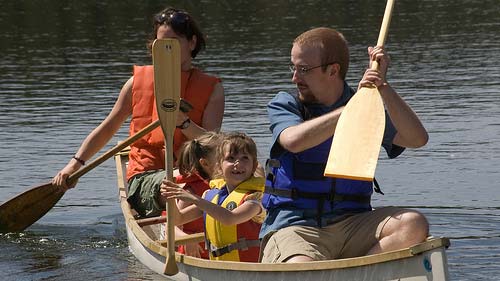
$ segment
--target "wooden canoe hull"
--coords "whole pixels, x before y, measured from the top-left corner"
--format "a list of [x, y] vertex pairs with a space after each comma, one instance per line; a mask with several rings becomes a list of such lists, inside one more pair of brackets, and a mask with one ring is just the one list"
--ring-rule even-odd
[[[424, 242], [412, 247], [380, 254], [354, 258], [293, 264], [271, 264], [236, 262], [212, 261], [191, 257], [176, 253], [176, 260], [180, 273], [167, 277], [173, 280], [206, 280], [229, 281], [240, 280], [244, 281], [269, 280], [275, 281], [284, 280], [400, 280], [449, 280], [446, 250], [450, 241], [446, 238], [431, 238]], [[168, 248], [161, 243], [159, 224], [140, 226], [134, 217], [126, 198], [124, 171], [127, 159], [126, 154], [120, 154], [115, 157], [117, 163], [118, 181], [121, 205], [126, 224], [127, 235], [130, 249], [138, 260], [153, 271], [165, 276], [163, 272]]]

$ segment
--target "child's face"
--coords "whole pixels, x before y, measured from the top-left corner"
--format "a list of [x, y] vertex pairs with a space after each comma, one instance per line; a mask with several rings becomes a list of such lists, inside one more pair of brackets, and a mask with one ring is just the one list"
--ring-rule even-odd
[[256, 162], [250, 154], [245, 152], [240, 152], [231, 154], [230, 152], [225, 152], [223, 160], [221, 166], [222, 174], [227, 184], [233, 187], [233, 188], [237, 186], [242, 182], [250, 178], [253, 174], [255, 170], [256, 166]]

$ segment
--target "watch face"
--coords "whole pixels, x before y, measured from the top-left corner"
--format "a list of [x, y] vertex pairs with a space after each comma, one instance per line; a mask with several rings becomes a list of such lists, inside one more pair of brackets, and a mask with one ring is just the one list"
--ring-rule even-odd
[[188, 118], [182, 122], [181, 125], [176, 126], [176, 128], [183, 129], [185, 129], [189, 127], [191, 122], [190, 118]]

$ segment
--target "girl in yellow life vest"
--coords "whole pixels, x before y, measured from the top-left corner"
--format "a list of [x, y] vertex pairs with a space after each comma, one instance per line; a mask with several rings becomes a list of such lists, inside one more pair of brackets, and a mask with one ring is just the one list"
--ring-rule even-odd
[[265, 215], [265, 210], [261, 203], [262, 193], [264, 189], [264, 179], [253, 176], [258, 166], [256, 145], [251, 138], [241, 133], [230, 133], [225, 136], [217, 151], [217, 179], [210, 182], [211, 189], [205, 192], [202, 197], [187, 192], [171, 181], [164, 180], [161, 187], [162, 196], [169, 198], [175, 198], [194, 204], [181, 210], [176, 210], [173, 216], [176, 225], [183, 224], [203, 216], [205, 223], [205, 234], [209, 247], [210, 259], [219, 260], [257, 262], [259, 253], [260, 243], [258, 235], [262, 221]]

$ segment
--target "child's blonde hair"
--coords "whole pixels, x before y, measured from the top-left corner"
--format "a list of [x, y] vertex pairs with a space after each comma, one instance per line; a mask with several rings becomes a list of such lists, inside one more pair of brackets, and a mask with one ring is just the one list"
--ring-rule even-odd
[[243, 133], [235, 132], [225, 133], [222, 139], [220, 144], [217, 149], [217, 155], [216, 153], [217, 161], [217, 168], [214, 173], [215, 173], [215, 178], [222, 178], [222, 172], [220, 168], [224, 160], [225, 154], [229, 152], [230, 154], [247, 153], [252, 157], [256, 167], [257, 161], [257, 148], [255, 143], [252, 138]]
[[198, 174], [205, 179], [210, 179], [212, 175], [208, 175], [204, 170], [199, 160], [203, 158], [208, 158], [211, 154], [215, 154], [221, 142], [223, 134], [219, 132], [208, 131], [193, 140], [184, 142], [180, 149], [179, 156], [177, 162], [179, 173], [184, 176], [188, 177], [194, 174]]

